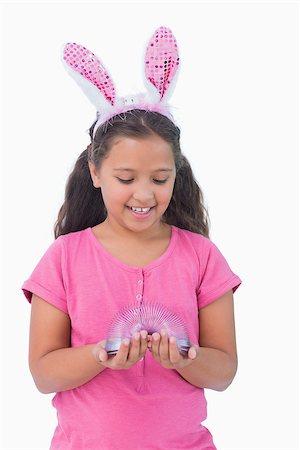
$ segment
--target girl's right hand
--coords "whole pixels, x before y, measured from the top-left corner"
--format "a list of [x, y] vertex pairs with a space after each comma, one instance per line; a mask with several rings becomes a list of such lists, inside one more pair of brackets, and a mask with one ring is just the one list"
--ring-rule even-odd
[[148, 334], [146, 330], [142, 330], [141, 332], [136, 332], [132, 337], [130, 342], [128, 338], [123, 340], [119, 349], [116, 355], [110, 358], [105, 350], [106, 339], [100, 342], [96, 345], [93, 351], [96, 360], [106, 367], [114, 370], [118, 370], [127, 369], [131, 367], [138, 361], [142, 359], [146, 353], [148, 341]]

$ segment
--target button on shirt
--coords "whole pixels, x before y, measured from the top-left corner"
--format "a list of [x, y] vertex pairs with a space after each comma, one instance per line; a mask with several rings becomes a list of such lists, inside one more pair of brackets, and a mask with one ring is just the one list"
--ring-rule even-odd
[[[59, 236], [49, 247], [41, 258], [28, 279], [22, 284], [22, 289], [29, 302], [34, 293], [69, 315], [72, 323], [71, 336], [71, 346], [75, 347], [98, 342], [105, 339], [111, 322], [120, 309], [132, 304], [159, 303], [175, 313], [184, 320], [191, 343], [198, 343], [199, 330], [198, 311], [230, 290], [235, 291], [241, 283], [240, 279], [230, 268], [226, 260], [214, 243], [202, 235], [178, 228], [172, 225], [169, 246], [163, 255], [143, 267], [129, 266], [110, 254], [98, 240], [90, 227], [83, 230]], [[81, 450], [132, 450], [201, 449], [204, 445], [204, 428], [201, 424], [207, 417], [206, 401], [203, 389], [195, 386], [183, 379], [175, 369], [164, 369], [147, 350], [144, 358], [127, 370], [106, 369], [87, 383], [74, 389], [57, 393], [53, 399], [53, 405], [58, 411], [58, 423], [51, 444], [51, 450], [72, 449]]]

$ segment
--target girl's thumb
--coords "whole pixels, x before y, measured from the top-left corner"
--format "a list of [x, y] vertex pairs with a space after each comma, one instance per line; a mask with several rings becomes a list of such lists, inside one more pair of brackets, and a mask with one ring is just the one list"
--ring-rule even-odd
[[107, 353], [105, 351], [101, 350], [99, 352], [99, 360], [104, 362], [105, 361], [107, 360]]
[[198, 351], [197, 353], [197, 349], [196, 346], [192, 346], [189, 351], [189, 356], [191, 359], [195, 359], [197, 355]]
[[107, 359], [107, 354], [103, 347], [105, 347], [106, 340], [105, 340], [96, 344], [93, 349], [93, 353], [94, 357], [98, 362], [101, 361], [106, 361]]

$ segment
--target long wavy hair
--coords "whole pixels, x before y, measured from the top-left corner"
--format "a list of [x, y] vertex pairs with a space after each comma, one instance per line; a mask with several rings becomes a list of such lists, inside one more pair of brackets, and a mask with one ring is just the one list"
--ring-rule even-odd
[[168, 224], [197, 233], [209, 238], [210, 221], [208, 212], [204, 205], [202, 192], [194, 176], [190, 165], [186, 157], [182, 154], [180, 146], [180, 129], [169, 119], [160, 113], [136, 109], [117, 115], [98, 127], [93, 139], [93, 130], [96, 122], [90, 127], [89, 132], [92, 141], [88, 146], [79, 156], [67, 180], [64, 201], [60, 209], [54, 227], [55, 240], [60, 235], [82, 230], [88, 227], [92, 227], [104, 221], [107, 216], [107, 211], [101, 193], [101, 188], [94, 188], [89, 169], [88, 161], [92, 161], [98, 171], [103, 160], [108, 156], [113, 140], [117, 137], [146, 138], [154, 134], [159, 136], [171, 145], [176, 169], [176, 175], [172, 197], [168, 207], [162, 217], [162, 221]]

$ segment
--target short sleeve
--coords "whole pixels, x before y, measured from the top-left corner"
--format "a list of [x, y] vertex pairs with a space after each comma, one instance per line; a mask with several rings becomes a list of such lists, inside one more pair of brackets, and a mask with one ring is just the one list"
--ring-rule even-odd
[[27, 300], [31, 303], [32, 295], [33, 293], [42, 298], [54, 306], [66, 313], [68, 313], [66, 293], [65, 262], [65, 255], [63, 243], [63, 235], [61, 235], [51, 244], [38, 263], [29, 277], [23, 284], [21, 288]]
[[203, 257], [200, 260], [200, 282], [197, 291], [197, 295], [198, 307], [199, 309], [207, 305], [223, 295], [231, 289], [235, 292], [242, 282], [240, 278], [231, 270], [228, 263], [216, 245], [208, 239], [206, 239], [206, 249], [203, 253]]

